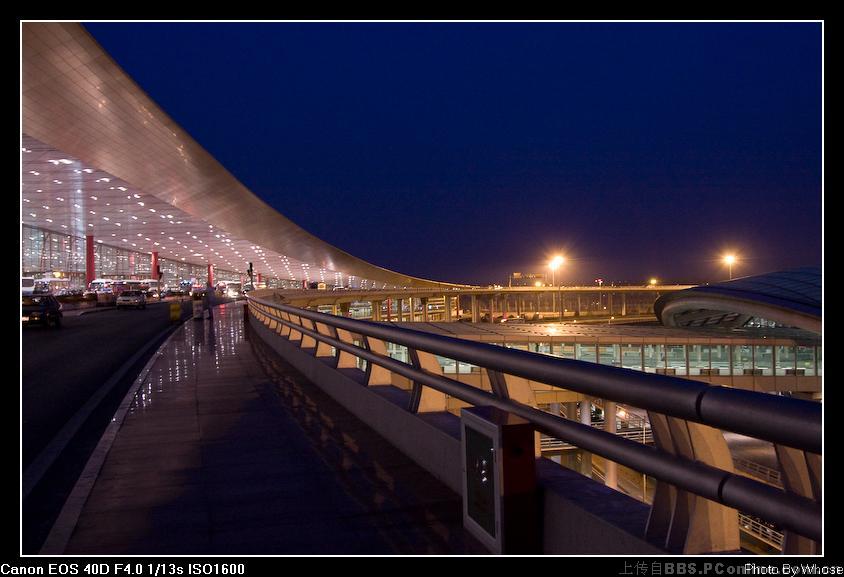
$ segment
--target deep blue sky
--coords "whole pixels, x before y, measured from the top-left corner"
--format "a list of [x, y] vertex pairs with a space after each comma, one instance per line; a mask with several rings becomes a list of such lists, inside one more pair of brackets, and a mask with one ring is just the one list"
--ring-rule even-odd
[[622, 24], [277, 23], [273, 24], [88, 23], [88, 30], [153, 99], [246, 186], [299, 225], [336, 246], [380, 266], [421, 277], [452, 281], [505, 283], [510, 271], [541, 271], [548, 256], [559, 250], [571, 260], [562, 271], [564, 281], [641, 281], [653, 275], [667, 281], [710, 282], [727, 277], [718, 255], [730, 247], [742, 257], [735, 277], [821, 262], [821, 24], [732, 23]]

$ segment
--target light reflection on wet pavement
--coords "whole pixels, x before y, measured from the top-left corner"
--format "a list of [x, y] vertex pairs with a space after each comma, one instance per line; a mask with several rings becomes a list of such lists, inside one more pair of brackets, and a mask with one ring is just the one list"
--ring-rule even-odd
[[136, 395], [67, 546], [67, 554], [459, 554], [486, 553], [462, 528], [460, 498], [292, 369], [243, 325], [243, 304], [229, 304], [216, 308], [213, 321], [188, 321], [168, 343]]

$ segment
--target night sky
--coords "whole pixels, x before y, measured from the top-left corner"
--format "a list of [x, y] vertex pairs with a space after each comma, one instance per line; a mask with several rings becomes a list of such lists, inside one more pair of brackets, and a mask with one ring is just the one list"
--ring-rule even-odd
[[640, 283], [653, 276], [665, 282], [714, 282], [728, 277], [719, 255], [731, 249], [742, 259], [734, 268], [734, 277], [821, 263], [821, 24], [812, 23], [551, 24], [347, 23], [204, 24], [162, 23], [106, 24], [87, 24], [88, 30], [151, 97], [249, 189], [312, 234], [377, 265], [419, 277], [446, 281], [505, 284], [511, 271], [544, 272], [548, 257], [559, 251], [569, 260], [557, 274], [567, 284], [592, 281]]

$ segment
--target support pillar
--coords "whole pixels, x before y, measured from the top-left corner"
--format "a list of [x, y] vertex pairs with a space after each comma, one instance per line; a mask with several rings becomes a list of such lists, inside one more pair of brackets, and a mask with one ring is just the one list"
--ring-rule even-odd
[[157, 279], [155, 280], [160, 280], [158, 273], [159, 262], [158, 259], [158, 252], [154, 250], [151, 254], [151, 259], [150, 278]]
[[213, 264], [209, 263], [208, 262], [207, 269], [207, 285], [213, 287], [214, 285], [214, 268]]
[[[605, 431], [615, 434], [617, 433], [617, 403], [614, 401], [604, 400], [603, 404], [604, 412], [604, 425]], [[614, 489], [618, 489], [618, 482], [617, 463], [606, 458], [605, 483], [606, 486]]]
[[577, 404], [576, 400], [575, 402], [569, 402], [565, 403], [565, 410], [566, 418], [570, 420], [577, 420]]
[[608, 292], [608, 313], [611, 317], [613, 314], [613, 294], [612, 292]]
[[621, 316], [626, 316], [626, 293], [621, 293], [621, 303], [622, 301], [621, 308]]
[[381, 311], [382, 301], [371, 301], [371, 307], [372, 311], [371, 315], [373, 321], [382, 321], [381, 315]]
[[341, 316], [346, 317], [348, 317], [350, 312], [350, 303], [340, 303], [339, 307], [340, 307]]
[[257, 284], [261, 284], [262, 280], [262, 275], [261, 273], [257, 273]]
[[422, 322], [429, 323], [428, 302], [428, 297], [423, 297], [420, 299], [422, 307]]
[[392, 321], [392, 299], [387, 299], [386, 303], [386, 307], [387, 321], [390, 322]]
[[471, 307], [472, 323], [479, 323], [480, 319], [478, 300], [476, 295], [471, 295]]
[[[585, 425], [590, 426], [592, 422], [591, 417], [591, 400], [587, 397], [584, 398], [580, 403], [580, 422]], [[592, 476], [592, 453], [581, 448], [581, 466], [580, 473], [591, 478]]]
[[582, 313], [582, 310], [581, 295], [579, 292], [577, 295], [577, 303], [576, 316], [580, 317]]
[[93, 235], [86, 235], [86, 288], [96, 278], [95, 267], [95, 260], [94, 239]]
[[517, 316], [521, 317], [522, 316], [523, 308], [522, 297], [520, 294], [516, 296], [516, 308]]
[[490, 323], [494, 323], [495, 301], [495, 296], [491, 294], [489, 298], [489, 305]]

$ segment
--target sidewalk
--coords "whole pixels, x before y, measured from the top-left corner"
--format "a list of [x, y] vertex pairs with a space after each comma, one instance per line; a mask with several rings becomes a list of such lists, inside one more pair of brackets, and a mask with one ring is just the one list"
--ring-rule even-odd
[[486, 553], [461, 527], [461, 499], [298, 374], [258, 340], [251, 341], [243, 323], [244, 306], [238, 303], [218, 306], [213, 321], [189, 321], [173, 335], [141, 386], [108, 454], [66, 548], [65, 554], [431, 554]]

